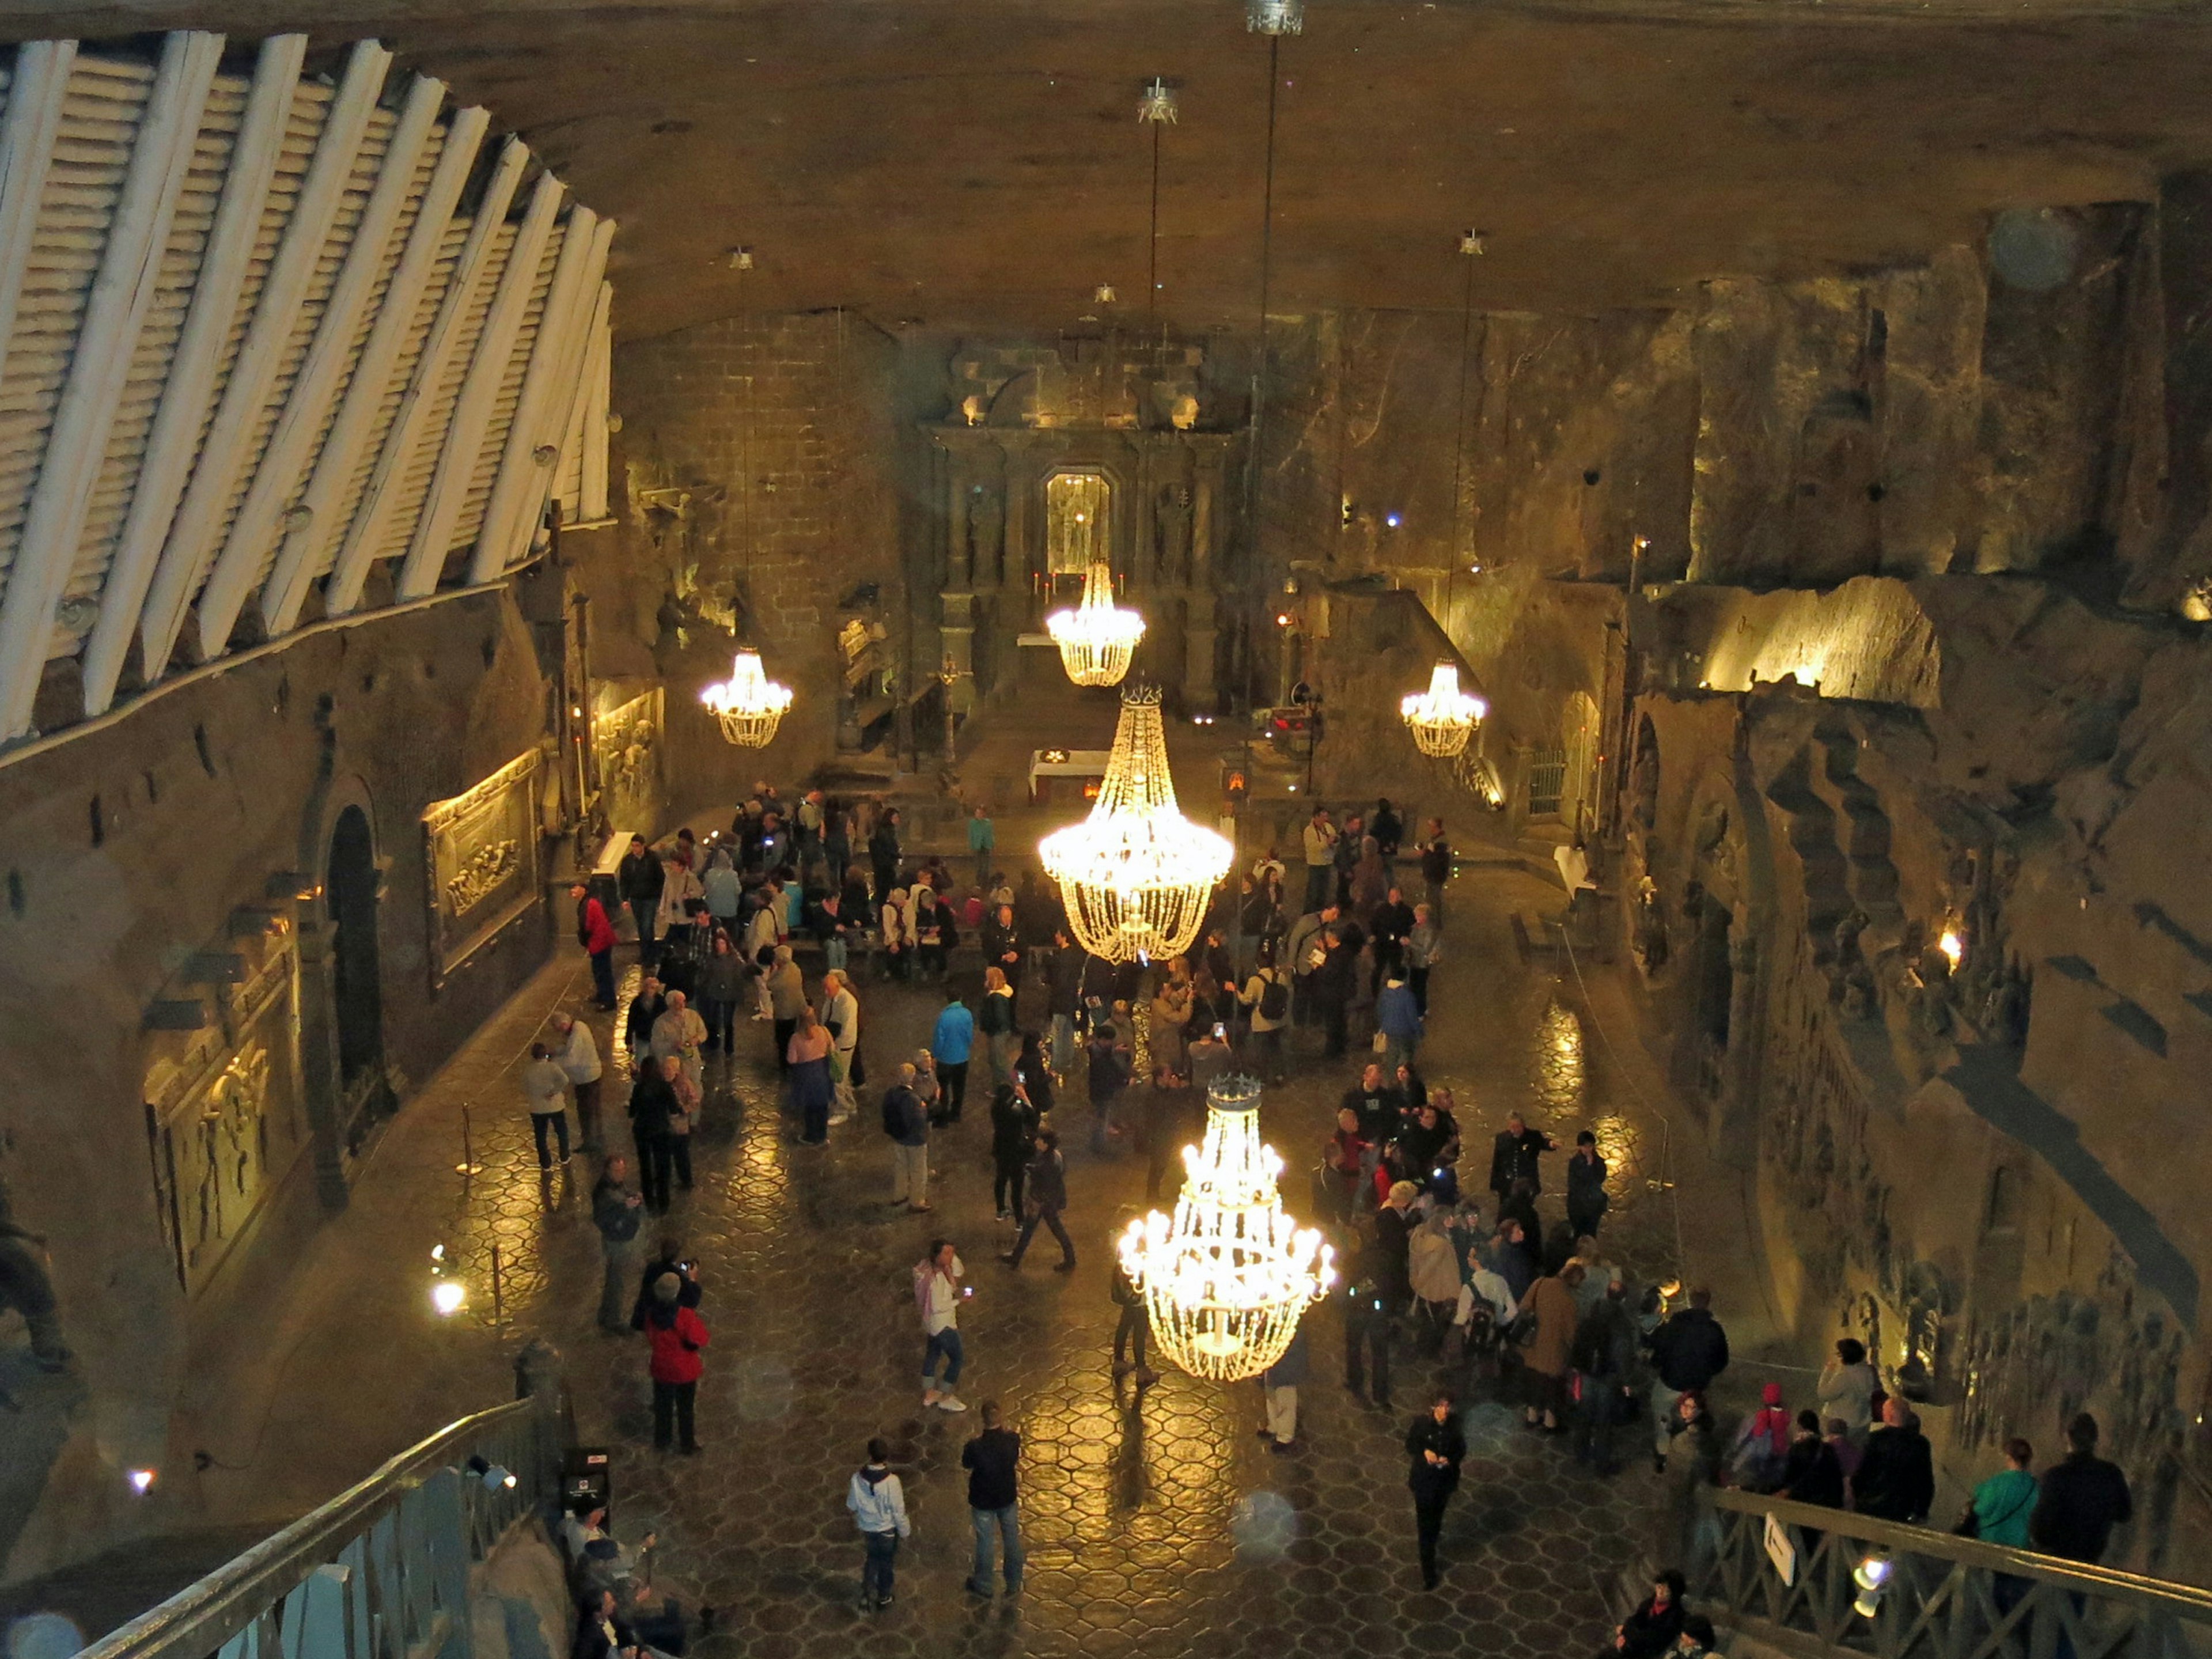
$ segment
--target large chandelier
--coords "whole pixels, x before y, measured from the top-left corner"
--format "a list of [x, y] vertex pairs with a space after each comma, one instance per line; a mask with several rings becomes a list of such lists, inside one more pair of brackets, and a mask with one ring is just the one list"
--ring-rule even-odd
[[1115, 605], [1110, 568], [1105, 562], [1094, 562], [1086, 568], [1081, 599], [1075, 610], [1053, 612], [1046, 620], [1048, 632], [1058, 647], [1066, 673], [1079, 685], [1103, 686], [1119, 684], [1127, 672], [1134, 649], [1146, 629], [1140, 613]]
[[1278, 1188], [1284, 1160], [1258, 1136], [1259, 1081], [1232, 1075], [1209, 1087], [1207, 1119], [1202, 1146], [1184, 1148], [1186, 1177], [1171, 1219], [1156, 1210], [1131, 1223], [1120, 1243], [1121, 1263], [1144, 1297], [1155, 1340], [1177, 1365], [1196, 1377], [1230, 1382], [1259, 1374], [1277, 1361], [1291, 1342], [1304, 1311], [1323, 1296], [1334, 1280], [1333, 1252], [1316, 1229], [1300, 1229], [1283, 1208]]
[[791, 688], [767, 679], [759, 651], [747, 647], [737, 652], [730, 680], [709, 684], [702, 694], [702, 701], [720, 721], [724, 737], [729, 743], [741, 747], [761, 748], [772, 740], [794, 696]]
[[1303, 33], [1304, 0], [1246, 0], [1247, 30], [1271, 36]]
[[1183, 818], [1179, 812], [1168, 759], [1158, 688], [1125, 689], [1121, 715], [1103, 782], [1089, 818], [1044, 837], [1038, 848], [1045, 872], [1060, 888], [1073, 931], [1084, 949], [1109, 961], [1168, 958], [1186, 950], [1198, 933], [1212, 890], [1228, 872], [1235, 854], [1229, 841]]
[[1436, 663], [1427, 690], [1401, 699], [1401, 714], [1422, 754], [1444, 759], [1462, 754], [1487, 707], [1480, 698], [1461, 692], [1456, 665], [1446, 660]]

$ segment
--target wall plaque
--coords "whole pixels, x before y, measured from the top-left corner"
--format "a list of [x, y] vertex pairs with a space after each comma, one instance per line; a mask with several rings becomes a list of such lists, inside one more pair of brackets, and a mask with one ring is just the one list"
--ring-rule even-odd
[[664, 793], [661, 766], [664, 693], [657, 688], [596, 716], [592, 733], [601, 795], [608, 830], [652, 833], [659, 821]]
[[459, 796], [432, 804], [423, 814], [428, 915], [428, 958], [433, 989], [441, 987], [452, 971], [539, 899], [536, 790], [539, 756], [534, 750], [520, 757]]

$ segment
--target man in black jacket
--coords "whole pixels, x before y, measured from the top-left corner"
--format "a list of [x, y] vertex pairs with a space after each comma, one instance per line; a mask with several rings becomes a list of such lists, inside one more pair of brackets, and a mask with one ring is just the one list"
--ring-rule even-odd
[[1638, 1337], [1634, 1319], [1627, 1306], [1624, 1282], [1618, 1276], [1610, 1279], [1605, 1293], [1583, 1317], [1577, 1330], [1571, 1358], [1582, 1377], [1582, 1395], [1577, 1415], [1576, 1454], [1577, 1461], [1593, 1462], [1601, 1475], [1610, 1476], [1617, 1468], [1614, 1454], [1614, 1425], [1627, 1419], [1637, 1361]]
[[622, 1318], [622, 1302], [629, 1274], [635, 1267], [642, 1217], [642, 1199], [628, 1184], [629, 1160], [617, 1153], [608, 1156], [592, 1196], [593, 1223], [602, 1239], [605, 1273], [602, 1297], [597, 1320], [602, 1330], [622, 1334], [629, 1329]]
[[2083, 1412], [2068, 1426], [2069, 1455], [2043, 1475], [2036, 1507], [2030, 1519], [2030, 1540], [2038, 1552], [2091, 1565], [2101, 1560], [2114, 1527], [2129, 1522], [2132, 1516], [2131, 1498], [2126, 1480], [2117, 1466], [2095, 1455], [2100, 1428], [2094, 1416]]
[[1505, 1127], [1494, 1139], [1489, 1186], [1502, 1199], [1511, 1190], [1516, 1180], [1527, 1179], [1531, 1194], [1541, 1192], [1540, 1162], [1541, 1154], [1559, 1149], [1555, 1138], [1528, 1127], [1519, 1112], [1510, 1114]]
[[1934, 1502], [1935, 1488], [1931, 1446], [1919, 1429], [1917, 1419], [1903, 1400], [1893, 1395], [1884, 1402], [1881, 1424], [1869, 1436], [1859, 1465], [1850, 1480], [1855, 1509], [1860, 1513], [1900, 1523], [1916, 1523], [1924, 1519]]
[[898, 833], [900, 813], [894, 808], [885, 810], [869, 839], [868, 849], [875, 887], [873, 902], [878, 910], [888, 902], [890, 894], [897, 885], [902, 857], [902, 850]]
[[660, 860], [651, 852], [641, 835], [634, 835], [617, 872], [617, 890], [633, 916], [641, 963], [649, 969], [656, 957], [654, 928], [665, 877]]
[[1656, 1376], [1652, 1392], [1655, 1468], [1664, 1473], [1680, 1395], [1693, 1390], [1702, 1395], [1729, 1364], [1729, 1353], [1724, 1330], [1711, 1313], [1711, 1291], [1701, 1288], [1692, 1291], [1688, 1307], [1670, 1316], [1646, 1340]]
[[993, 1594], [993, 1534], [996, 1533], [1001, 1555], [1006, 1594], [1011, 1597], [1019, 1591], [1024, 1559], [1019, 1535], [1017, 1499], [1017, 1467], [1020, 1449], [1020, 1435], [1002, 1426], [997, 1402], [986, 1401], [981, 1407], [981, 1432], [964, 1446], [961, 1463], [969, 1472], [969, 1496], [975, 1543], [973, 1570], [964, 1586], [971, 1593], [988, 1599]]
[[1468, 1445], [1453, 1409], [1452, 1395], [1439, 1392], [1428, 1412], [1413, 1422], [1406, 1435], [1405, 1446], [1411, 1461], [1408, 1482], [1415, 1503], [1419, 1552], [1424, 1589], [1435, 1589], [1438, 1581], [1435, 1552], [1445, 1508], [1458, 1483]]
[[625, 1043], [634, 1072], [641, 1073], [650, 1069], [653, 1026], [668, 1007], [660, 980], [649, 970], [641, 978], [639, 990], [627, 1011], [624, 1024]]
[[680, 1109], [672, 1083], [662, 1074], [662, 1069], [648, 1058], [643, 1060], [628, 1106], [639, 1166], [639, 1178], [645, 1206], [657, 1214], [667, 1213], [674, 1155], [672, 1115]]
[[1055, 931], [1054, 950], [1047, 963], [1048, 1003], [1050, 1018], [1051, 1062], [1055, 1073], [1064, 1080], [1071, 1077], [1073, 1062], [1076, 1018], [1081, 1006], [1088, 953], [1073, 944], [1066, 930]]

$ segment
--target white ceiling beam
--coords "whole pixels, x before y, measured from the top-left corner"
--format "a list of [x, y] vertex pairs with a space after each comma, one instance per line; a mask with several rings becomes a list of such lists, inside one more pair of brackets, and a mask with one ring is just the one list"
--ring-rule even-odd
[[191, 167], [207, 97], [224, 47], [222, 35], [179, 31], [167, 36], [133, 145], [40, 464], [0, 611], [0, 738], [18, 738], [30, 730], [35, 699], [54, 635], [56, 609], [67, 585], [112, 431], [114, 418], [156, 289], [178, 201]]
[[[589, 269], [601, 221], [592, 210], [576, 204], [571, 207], [562, 247], [472, 555], [470, 576], [471, 585], [490, 580], [507, 568], [518, 519], [532, 516], [533, 501], [541, 512], [546, 486], [556, 467], [568, 400], [556, 394], [564, 375], [572, 386], [575, 368], [572, 343], [579, 339], [596, 295], [597, 275]], [[548, 461], [538, 460], [538, 450], [549, 445], [556, 452]], [[548, 431], [557, 404], [562, 426]]]
[[348, 529], [325, 590], [326, 614], [344, 615], [356, 606], [371, 564], [381, 549], [387, 526], [414, 456], [425, 438], [425, 428], [497, 232], [504, 221], [530, 154], [520, 139], [510, 137], [486, 186], [431, 327], [383, 444], [362, 501]]
[[[361, 146], [392, 55], [375, 41], [357, 43], [329, 110], [271, 268], [161, 553], [140, 620], [142, 644], [149, 679], [167, 666], [185, 615], [198, 589], [258, 419], [299, 319], [303, 301], [347, 184], [357, 165]], [[203, 659], [222, 653], [228, 637], [201, 638]]]
[[[603, 314], [603, 276], [617, 222], [603, 218], [595, 228], [581, 317], [562, 361], [556, 366], [543, 442], [552, 441], [551, 434], [566, 434], [574, 414], [582, 411], [586, 403], [586, 380], [592, 340], [593, 319]], [[522, 511], [507, 528], [500, 563], [488, 568], [485, 581], [526, 562], [537, 532], [543, 520], [547, 500], [556, 486], [560, 463], [556, 461], [532, 478], [532, 492], [522, 503]]]
[[514, 337], [533, 291], [539, 263], [564, 189], [549, 171], [541, 174], [507, 261], [448, 422], [440, 457], [422, 513], [418, 516], [396, 592], [401, 600], [422, 597], [435, 590], [456, 524], [472, 483], [497, 393], [514, 356]]
[[608, 516], [610, 497], [608, 434], [611, 400], [611, 283], [603, 281], [592, 322], [589, 350], [583, 380], [584, 395], [579, 401], [580, 453], [578, 519], [585, 523], [596, 522]]
[[26, 42], [16, 49], [3, 116], [0, 116], [0, 376], [3, 376], [5, 364], [76, 47], [75, 40]]
[[143, 599], [195, 454], [288, 123], [306, 49], [305, 34], [272, 36], [264, 43], [181, 331], [109, 570], [83, 665], [85, 713], [95, 717], [108, 709], [137, 627]]
[[226, 641], [282, 530], [278, 521], [295, 500], [349, 359], [378, 276], [386, 270], [392, 228], [414, 188], [416, 173], [444, 100], [445, 84], [419, 75], [410, 82], [383, 158], [306, 356], [262, 454], [257, 471], [202, 590], [197, 610], [202, 641]]
[[474, 106], [457, 112], [449, 120], [444, 145], [409, 236], [301, 503], [307, 511], [304, 524], [288, 527], [263, 600], [264, 621], [271, 636], [293, 628], [316, 574], [325, 568], [326, 556], [341, 539], [345, 526], [333, 521], [368, 434], [391, 388], [393, 367], [405, 342], [488, 128], [488, 111]]

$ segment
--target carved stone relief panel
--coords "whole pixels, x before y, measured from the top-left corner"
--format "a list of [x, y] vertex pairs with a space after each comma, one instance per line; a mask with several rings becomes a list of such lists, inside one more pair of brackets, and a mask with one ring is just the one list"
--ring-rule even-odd
[[663, 690], [658, 687], [599, 714], [593, 723], [593, 742], [603, 806], [610, 830], [651, 832], [657, 825], [665, 794], [662, 769]]
[[429, 927], [429, 965], [434, 988], [441, 985], [453, 970], [538, 899], [536, 784], [539, 757], [533, 750], [507, 764], [461, 795], [433, 804], [423, 815]]

